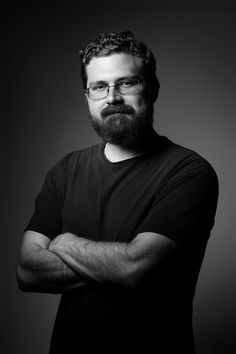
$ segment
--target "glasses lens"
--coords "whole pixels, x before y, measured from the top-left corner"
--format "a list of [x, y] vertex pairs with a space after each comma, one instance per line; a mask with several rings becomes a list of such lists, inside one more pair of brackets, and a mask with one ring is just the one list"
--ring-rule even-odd
[[119, 83], [119, 92], [122, 94], [129, 94], [133, 93], [138, 90], [139, 90], [140, 86], [140, 81], [137, 79], [128, 79]]
[[108, 85], [104, 83], [96, 83], [91, 85], [88, 90], [89, 96], [92, 99], [101, 99], [106, 97], [107, 95], [108, 89]]
[[114, 85], [109, 86], [107, 83], [102, 82], [91, 84], [87, 91], [90, 99], [97, 100], [102, 99], [107, 97], [109, 89], [109, 87], [115, 86], [121, 95], [122, 94], [126, 95], [127, 94], [131, 94], [139, 90], [140, 88], [140, 80], [138, 79], [126, 79], [119, 82], [118, 82]]

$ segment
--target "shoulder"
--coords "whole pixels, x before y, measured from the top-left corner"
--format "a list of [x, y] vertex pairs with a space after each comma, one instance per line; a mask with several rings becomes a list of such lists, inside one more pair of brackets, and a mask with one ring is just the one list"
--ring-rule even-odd
[[54, 164], [50, 170], [49, 169], [48, 175], [50, 175], [58, 181], [64, 180], [66, 177], [74, 175], [74, 174], [78, 169], [83, 168], [88, 161], [92, 159], [96, 159], [96, 157], [99, 153], [100, 148], [101, 144], [96, 144], [98, 145], [95, 145], [78, 150], [67, 153], [66, 155]]
[[218, 180], [216, 172], [210, 163], [198, 153], [191, 149], [175, 143], [165, 137], [161, 137], [157, 146], [152, 155], [151, 161], [152, 165], [152, 170], [160, 182], [158, 190], [162, 187], [170, 186], [173, 187], [190, 184], [194, 188], [200, 187], [203, 189], [213, 188], [216, 194], [218, 193]]
[[61, 159], [58, 161], [54, 167], [61, 168], [66, 168], [75, 166], [77, 163], [85, 161], [89, 158], [91, 158], [96, 157], [96, 156], [98, 153], [100, 148], [100, 144], [95, 145], [91, 146], [79, 150], [73, 151], [67, 154]]
[[189, 171], [189, 173], [212, 174], [216, 176], [216, 173], [213, 167], [209, 161], [197, 152], [191, 149], [175, 143], [165, 137], [161, 137], [162, 141], [162, 147], [164, 160], [166, 164], [172, 172], [176, 172], [182, 170]]

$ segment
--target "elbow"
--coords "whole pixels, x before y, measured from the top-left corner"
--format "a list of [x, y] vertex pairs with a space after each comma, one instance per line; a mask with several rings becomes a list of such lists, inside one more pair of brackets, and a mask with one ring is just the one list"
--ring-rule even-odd
[[29, 292], [30, 290], [26, 283], [22, 281], [22, 280], [17, 277], [17, 282], [19, 290], [21, 290], [23, 292]]
[[132, 288], [136, 288], [139, 285], [140, 281], [140, 277], [136, 274], [125, 274], [122, 280], [122, 283], [124, 287], [132, 289]]
[[26, 270], [18, 263], [16, 265], [16, 279], [18, 286], [19, 289], [24, 292], [28, 292], [32, 291], [32, 283], [30, 279], [30, 276]]
[[140, 279], [141, 277], [137, 268], [133, 265], [129, 265], [122, 273], [120, 277], [120, 283], [123, 287], [130, 288], [130, 289], [134, 288], [139, 285]]
[[134, 279], [130, 277], [125, 277], [121, 280], [121, 284], [123, 287], [131, 289], [136, 287], [138, 284], [138, 283], [137, 279]]

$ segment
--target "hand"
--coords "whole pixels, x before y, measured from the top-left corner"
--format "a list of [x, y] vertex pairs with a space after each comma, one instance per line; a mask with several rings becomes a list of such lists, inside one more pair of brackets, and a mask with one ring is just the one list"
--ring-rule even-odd
[[[75, 246], [77, 246], [79, 237], [75, 235], [68, 233], [58, 235], [55, 239], [54, 238], [51, 242], [49, 246], [48, 250], [60, 257], [64, 263], [65, 263], [72, 269], [81, 276], [83, 277], [83, 280], [88, 278], [94, 280], [93, 278], [89, 276], [82, 266], [78, 266], [77, 263], [79, 264], [77, 258], [79, 252], [78, 251], [78, 247]], [[80, 284], [84, 285], [87, 283], [83, 281], [82, 280], [82, 284], [80, 280]]]
[[65, 250], [68, 246], [68, 244], [76, 237], [73, 235], [68, 233], [64, 233], [57, 236], [57, 237], [52, 240], [50, 244], [48, 249], [51, 251], [56, 253], [61, 251], [65, 251]]

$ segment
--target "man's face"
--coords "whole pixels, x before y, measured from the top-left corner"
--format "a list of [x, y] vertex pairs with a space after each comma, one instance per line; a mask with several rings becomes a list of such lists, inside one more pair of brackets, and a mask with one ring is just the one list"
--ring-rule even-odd
[[130, 147], [138, 144], [142, 138], [145, 132], [149, 131], [152, 126], [153, 116], [153, 105], [149, 102], [147, 85], [142, 74], [142, 63], [140, 58], [124, 53], [117, 53], [109, 56], [93, 58], [86, 67], [87, 75], [87, 87], [96, 83], [105, 83], [109, 85], [114, 85], [121, 80], [126, 79], [139, 78], [141, 81], [139, 90], [131, 94], [122, 95], [114, 86], [109, 88], [109, 93], [107, 97], [99, 100], [93, 100], [88, 97], [87, 98], [91, 122], [97, 133], [102, 137], [105, 142], [109, 142], [123, 146]]

